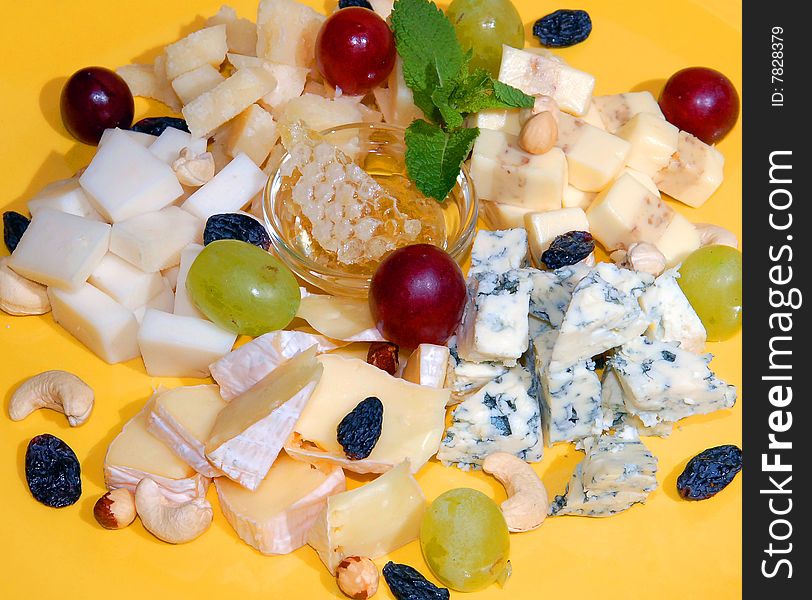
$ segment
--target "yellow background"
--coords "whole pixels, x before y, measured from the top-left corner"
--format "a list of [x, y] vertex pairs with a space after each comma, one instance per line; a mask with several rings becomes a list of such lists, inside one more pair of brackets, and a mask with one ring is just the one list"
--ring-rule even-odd
[[[124, 531], [105, 531], [93, 521], [92, 506], [103, 490], [102, 463], [108, 443], [157, 386], [181, 381], [146, 377], [140, 360], [113, 366], [105, 364], [53, 323], [51, 316], [18, 318], [0, 315], [0, 392], [4, 400], [0, 424], [0, 530], [2, 534], [0, 596], [5, 599], [54, 597], [67, 599], [126, 598], [319, 598], [342, 597], [314, 552], [307, 546], [285, 557], [264, 557], [239, 540], [216, 508], [212, 529], [193, 543], [176, 547], [157, 541], [137, 522]], [[548, 519], [538, 531], [511, 535], [513, 576], [504, 591], [494, 586], [470, 598], [544, 598], [665, 599], [738, 598], [741, 594], [741, 475], [715, 499], [692, 503], [678, 499], [674, 482], [690, 457], [709, 446], [726, 443], [741, 444], [742, 393], [735, 409], [683, 421], [669, 439], [645, 439], [659, 461], [658, 488], [646, 504], [609, 519], [566, 517]], [[60, 125], [58, 95], [67, 75], [86, 65], [111, 66], [152, 60], [162, 46], [197, 27], [220, 6], [219, 0], [144, 0], [124, 3], [107, 0], [52, 0], [48, 2], [5, 2], [0, 29], [0, 55], [4, 56], [0, 88], [0, 185], [3, 208], [25, 211], [25, 201], [49, 181], [70, 176], [91, 159], [93, 149], [74, 142]], [[587, 42], [561, 52], [573, 65], [597, 76], [596, 94], [646, 89], [657, 95], [666, 77], [683, 66], [712, 66], [726, 73], [741, 92], [741, 5], [735, 2], [579, 0], [566, 5], [590, 11], [595, 28]], [[58, 413], [43, 410], [16, 424], [7, 419], [9, 393], [25, 378], [47, 369], [64, 369], [82, 376], [96, 391], [96, 407], [88, 423], [73, 430]], [[84, 494], [76, 505], [56, 510], [34, 502], [27, 489], [22, 466], [28, 439], [46, 431], [59, 436], [73, 448], [82, 462]], [[741, 123], [719, 146], [726, 158], [725, 183], [706, 206], [698, 210], [676, 206], [693, 221], [718, 222], [741, 234]], [[474, 486], [501, 502], [505, 492], [489, 477], [446, 469], [433, 461], [417, 477], [430, 500], [451, 487]], [[568, 445], [557, 445], [536, 468], [552, 496], [561, 492], [581, 454]], [[727, 342], [709, 345], [718, 375], [739, 387], [741, 382], [741, 335]], [[528, 29], [528, 43], [537, 45], [529, 33], [534, 20], [560, 7], [556, 2], [516, 1]], [[411, 564], [427, 574], [416, 542], [393, 553], [391, 559]], [[162, 114], [160, 105], [137, 100], [137, 117]], [[234, 0], [240, 15], [254, 18], [255, 0]], [[383, 580], [377, 598], [390, 598]], [[323, 9], [324, 0], [308, 0]]]

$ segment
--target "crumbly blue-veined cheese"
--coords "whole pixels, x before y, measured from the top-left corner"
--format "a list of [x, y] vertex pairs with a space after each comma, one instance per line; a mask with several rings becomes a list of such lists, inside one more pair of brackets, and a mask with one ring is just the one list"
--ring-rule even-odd
[[577, 284], [560, 328], [560, 332], [551, 360], [567, 366], [595, 356], [641, 335], [647, 329], [648, 321], [638, 302], [638, 297], [653, 280], [650, 275], [620, 268], [610, 263], [599, 263]]
[[603, 373], [601, 381], [601, 388], [602, 426], [603, 430], [613, 429], [617, 430], [627, 427], [632, 427], [642, 436], [653, 436], [666, 437], [670, 435], [673, 429], [673, 423], [667, 422], [656, 423], [651, 426], [646, 426], [639, 417], [627, 413], [625, 397], [625, 393], [614, 370], [608, 367]]
[[653, 341], [643, 337], [638, 337], [621, 346], [609, 360], [606, 366], [614, 371], [622, 387], [626, 413], [636, 416], [648, 427], [665, 422], [674, 422], [691, 415], [708, 413], [733, 406], [736, 400], [736, 389], [715, 376], [708, 366], [712, 358], [710, 354], [700, 355], [681, 349], [678, 343]]
[[646, 334], [651, 340], [680, 342], [680, 348], [698, 353], [703, 352], [707, 335], [704, 326], [677, 282], [680, 275], [676, 269], [670, 269], [661, 274], [640, 296], [639, 301], [650, 322]]
[[554, 327], [560, 327], [563, 321], [575, 287], [590, 272], [590, 267], [581, 263], [549, 271], [533, 270], [531, 276], [533, 287], [530, 300], [530, 314], [546, 321]]
[[491, 381], [507, 372], [510, 368], [501, 363], [491, 362], [474, 362], [462, 360], [457, 353], [456, 338], [452, 337], [448, 342], [449, 352], [449, 357], [445, 383], [445, 387], [451, 390], [451, 398], [453, 403], [460, 403], [466, 396], [475, 392]]
[[523, 367], [516, 367], [497, 377], [463, 400], [452, 413], [452, 424], [448, 427], [436, 457], [446, 466], [453, 464], [464, 470], [479, 468], [485, 457], [496, 451], [510, 453], [528, 462], [535, 462], [541, 460], [543, 449], [540, 417], [538, 403], [528, 392], [532, 382], [530, 374]]
[[471, 265], [468, 273], [469, 277], [477, 277], [488, 274], [502, 274], [522, 267], [526, 264], [528, 249], [528, 239], [526, 230], [522, 228], [492, 231], [480, 230], [474, 240], [471, 255]]
[[457, 344], [458, 356], [466, 361], [479, 362], [489, 361], [502, 362], [508, 366], [514, 366], [527, 348], [529, 331], [528, 314], [532, 284], [529, 271], [525, 269], [515, 269], [502, 274], [483, 273], [469, 280], [469, 296], [461, 325], [457, 334]]
[[538, 335], [533, 341], [536, 370], [540, 384], [539, 395], [545, 444], [549, 446], [557, 442], [579, 440], [586, 437], [600, 434], [603, 428], [603, 415], [601, 407], [601, 383], [595, 371], [595, 363], [588, 359], [580, 360], [570, 365], [550, 362], [559, 332], [554, 329]]
[[596, 517], [607, 517], [626, 510], [636, 503], [645, 501], [650, 493], [657, 487], [656, 473], [658, 461], [640, 440], [633, 429], [628, 428], [614, 434], [606, 434], [584, 440], [585, 457], [576, 467], [563, 496], [556, 496], [550, 506], [550, 515], [574, 515]]

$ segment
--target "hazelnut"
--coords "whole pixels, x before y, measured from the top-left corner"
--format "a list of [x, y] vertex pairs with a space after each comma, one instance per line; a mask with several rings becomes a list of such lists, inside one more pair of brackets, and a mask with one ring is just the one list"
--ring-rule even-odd
[[136, 516], [136, 511], [134, 495], [127, 489], [123, 488], [119, 488], [108, 492], [99, 498], [94, 507], [94, 516], [99, 524], [106, 529], [121, 529], [130, 525], [134, 520]]
[[379, 580], [378, 570], [374, 563], [367, 557], [352, 556], [344, 559], [337, 567], [336, 574], [339, 589], [347, 596], [356, 600], [365, 600], [371, 597], [377, 592]]
[[399, 349], [396, 344], [389, 342], [372, 342], [369, 347], [367, 358], [368, 363], [379, 368], [394, 376], [397, 372], [399, 363]]
[[543, 111], [531, 117], [523, 126], [518, 141], [520, 147], [528, 153], [538, 155], [543, 154], [550, 150], [556, 143], [558, 136], [558, 127], [553, 113], [549, 111]]

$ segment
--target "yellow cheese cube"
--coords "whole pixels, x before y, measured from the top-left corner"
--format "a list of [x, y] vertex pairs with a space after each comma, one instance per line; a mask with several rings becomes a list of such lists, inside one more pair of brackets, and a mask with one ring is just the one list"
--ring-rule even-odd
[[283, 107], [286, 102], [301, 95], [303, 91], [309, 71], [307, 68], [272, 62], [267, 60], [250, 56], [228, 53], [228, 60], [237, 69], [256, 67], [263, 67], [277, 79], [277, 85], [272, 91], [261, 98], [259, 102], [262, 107], [271, 110]]
[[315, 63], [315, 41], [320, 28], [326, 17], [309, 7], [294, 0], [263, 0], [259, 3], [257, 21], [257, 40], [256, 55], [271, 61], [299, 67], [309, 68]]
[[702, 206], [723, 182], [724, 157], [718, 150], [686, 132], [680, 130], [677, 150], [665, 167], [654, 175], [653, 178], [659, 189], [676, 199], [692, 207]]
[[644, 91], [601, 96], [596, 96], [593, 100], [607, 131], [614, 132], [637, 114], [646, 113], [665, 119], [656, 100], [650, 92]]
[[524, 224], [528, 235], [528, 242], [531, 256], [535, 265], [542, 265], [541, 255], [547, 250], [554, 239], [558, 236], [571, 231], [589, 231], [590, 225], [583, 208], [562, 208], [561, 209], [544, 212], [537, 212], [526, 215]]
[[174, 79], [171, 84], [174, 91], [183, 103], [187, 104], [202, 94], [211, 90], [224, 81], [225, 79], [216, 68], [208, 64], [204, 64], [197, 68], [183, 74]]
[[471, 115], [468, 119], [467, 126], [498, 131], [517, 136], [520, 134], [522, 127], [521, 111], [517, 110], [493, 109], [489, 109]]
[[667, 121], [649, 113], [639, 113], [632, 118], [615, 132], [617, 136], [629, 142], [631, 147], [626, 163], [630, 167], [648, 176], [652, 176], [668, 164], [678, 145], [679, 129]]
[[559, 117], [558, 126], [559, 133], [557, 145], [565, 154], [569, 170], [569, 184], [584, 191], [596, 192], [601, 190], [618, 175], [623, 168], [631, 148], [627, 141], [562, 112]]
[[241, 153], [245, 153], [257, 166], [261, 166], [268, 156], [279, 137], [276, 123], [271, 114], [255, 104], [249, 107], [235, 118], [230, 128], [229, 134], [225, 144], [226, 151], [232, 156], [236, 156]]
[[167, 46], [165, 50], [166, 60], [165, 68], [167, 79], [172, 80], [182, 74], [206, 64], [213, 66], [219, 66], [223, 61], [228, 50], [226, 29], [225, 25], [217, 25], [196, 31], [176, 42]]
[[231, 6], [222, 6], [216, 14], [208, 19], [206, 23], [207, 27], [219, 25], [225, 25], [227, 41], [228, 51], [243, 54], [252, 54], [256, 52], [257, 36], [257, 29], [255, 24], [250, 20], [238, 17], [236, 11]]
[[181, 103], [168, 81], [157, 73], [154, 65], [134, 64], [122, 66], [116, 69], [116, 73], [124, 79], [133, 95], [157, 100], [165, 104], [174, 110], [179, 111], [181, 107]]
[[627, 167], [622, 170], [620, 175], [627, 174], [633, 177], [642, 184], [655, 196], [660, 197], [660, 192], [656, 185], [651, 177], [632, 168]]
[[694, 225], [679, 213], [675, 213], [670, 223], [661, 236], [654, 244], [664, 256], [668, 267], [676, 265], [683, 260], [691, 253], [700, 247], [701, 243], [700, 236]]

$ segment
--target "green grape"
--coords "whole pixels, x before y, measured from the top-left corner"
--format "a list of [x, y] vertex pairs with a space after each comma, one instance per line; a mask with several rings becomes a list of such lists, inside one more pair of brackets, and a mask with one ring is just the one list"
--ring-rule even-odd
[[239, 240], [219, 240], [206, 245], [193, 263], [187, 275], [186, 286], [191, 300], [210, 320], [224, 328], [237, 333], [255, 336], [286, 327], [296, 314], [300, 303], [300, 290], [293, 274], [277, 259], [259, 247]]
[[487, 69], [494, 77], [498, 75], [501, 61], [503, 44], [518, 48], [523, 48], [525, 39], [524, 26], [516, 9], [510, 0], [453, 0], [447, 11], [447, 15], [454, 25], [457, 36], [464, 50], [472, 48], [474, 53], [471, 64], [473, 68], [480, 67]]
[[420, 530], [420, 542], [424, 558], [434, 575], [447, 586], [459, 591], [468, 592], [478, 591], [500, 579], [508, 567], [509, 547], [509, 534], [505, 520], [497, 504], [483, 493], [469, 488], [457, 488], [444, 493], [432, 502], [423, 517]]
[[677, 281], [707, 330], [708, 340], [717, 341], [728, 339], [741, 329], [742, 323], [742, 254], [737, 249], [727, 246], [713, 245], [697, 249], [683, 262], [679, 270], [681, 276]]

